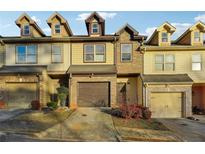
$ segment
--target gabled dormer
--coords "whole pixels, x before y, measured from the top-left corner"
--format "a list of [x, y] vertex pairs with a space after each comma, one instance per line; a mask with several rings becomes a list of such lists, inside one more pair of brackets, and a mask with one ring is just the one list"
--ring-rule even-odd
[[33, 19], [31, 19], [29, 15], [25, 13], [23, 13], [15, 22], [18, 27], [19, 25], [20, 31], [20, 35], [23, 37], [42, 37], [46, 35], [43, 32]]
[[105, 34], [105, 21], [97, 12], [93, 12], [85, 21], [87, 30], [89, 36], [101, 36]]
[[119, 40], [124, 41], [131, 41], [138, 40], [140, 42], [144, 41], [145, 39], [146, 41], [147, 36], [139, 35], [139, 32], [136, 30], [131, 26], [127, 23], [119, 29], [115, 34], [115, 35], [119, 36]]
[[196, 23], [185, 31], [176, 41], [174, 41], [175, 44], [182, 45], [187, 45], [198, 46], [202, 46], [203, 44], [204, 39], [203, 38], [205, 30], [205, 24], [202, 22], [200, 21]]
[[175, 32], [176, 28], [169, 23], [167, 22], [164, 23], [156, 29], [147, 42], [147, 44], [151, 45], [162, 46], [170, 46], [171, 44], [171, 35]]
[[51, 28], [51, 36], [54, 37], [63, 37], [72, 36], [73, 34], [69, 25], [66, 19], [57, 12], [55, 12], [48, 18], [47, 22], [48, 24]]

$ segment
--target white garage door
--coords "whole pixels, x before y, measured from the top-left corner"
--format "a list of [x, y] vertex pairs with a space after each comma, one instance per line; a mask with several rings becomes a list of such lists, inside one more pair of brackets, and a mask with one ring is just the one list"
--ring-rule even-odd
[[182, 117], [182, 93], [151, 93], [151, 96], [150, 109], [152, 113], [152, 117], [159, 118], [177, 118]]

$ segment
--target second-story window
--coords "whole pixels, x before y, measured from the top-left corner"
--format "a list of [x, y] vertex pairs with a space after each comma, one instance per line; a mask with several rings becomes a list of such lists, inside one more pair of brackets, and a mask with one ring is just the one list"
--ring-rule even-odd
[[162, 34], [162, 42], [168, 42], [168, 33], [164, 32]]
[[105, 60], [105, 45], [101, 44], [88, 44], [90, 45], [85, 45], [84, 48], [84, 61], [87, 62], [104, 62]]
[[195, 71], [200, 71], [202, 68], [202, 61], [201, 54], [193, 54], [192, 57], [192, 70]]
[[62, 46], [60, 45], [52, 45], [52, 63], [61, 63], [62, 61]]
[[175, 56], [171, 54], [165, 55], [161, 54], [163, 55], [156, 55], [155, 58], [155, 70], [160, 71], [174, 71], [175, 69]]
[[132, 61], [132, 44], [121, 44], [121, 61], [123, 62], [127, 62]]
[[92, 33], [99, 33], [99, 24], [97, 23], [92, 23]]
[[55, 34], [60, 34], [61, 32], [61, 28], [60, 24], [55, 24]]
[[37, 63], [37, 49], [36, 45], [18, 45], [20, 46], [16, 46], [16, 63], [21, 64], [30, 63], [28, 64], [33, 63]]
[[23, 25], [23, 35], [30, 35], [30, 26], [28, 25]]
[[194, 32], [194, 42], [200, 42], [200, 32]]

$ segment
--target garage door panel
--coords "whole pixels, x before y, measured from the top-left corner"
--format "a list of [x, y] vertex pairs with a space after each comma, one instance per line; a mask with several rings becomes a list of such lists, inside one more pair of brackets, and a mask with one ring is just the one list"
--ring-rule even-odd
[[108, 82], [98, 83], [93, 83], [89, 82], [87, 83], [79, 83], [78, 98], [78, 106], [83, 107], [105, 107], [109, 106], [109, 84]]
[[7, 87], [8, 93], [7, 100], [8, 108], [29, 108], [30, 106], [31, 101], [37, 99], [37, 87], [36, 83], [10, 83], [6, 85]]
[[152, 115], [153, 117], [162, 118], [177, 118], [182, 116], [182, 93], [151, 93], [151, 95], [150, 110], [152, 111]]

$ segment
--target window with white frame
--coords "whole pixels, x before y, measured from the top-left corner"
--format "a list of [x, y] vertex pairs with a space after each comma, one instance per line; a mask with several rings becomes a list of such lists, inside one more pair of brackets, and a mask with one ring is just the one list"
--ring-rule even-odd
[[60, 45], [52, 45], [52, 63], [61, 63], [62, 61], [62, 46]]
[[84, 45], [84, 61], [87, 62], [104, 62], [105, 60], [105, 45], [101, 44], [86, 44], [88, 45]]
[[30, 35], [30, 25], [23, 25], [23, 35]]
[[97, 23], [92, 23], [92, 33], [99, 33], [99, 24]]
[[121, 44], [121, 61], [123, 62], [127, 62], [132, 61], [132, 44]]
[[194, 42], [200, 42], [200, 32], [194, 32]]
[[35, 45], [18, 45], [20, 46], [16, 46], [16, 63], [20, 64], [31, 63], [37, 63], [37, 46]]
[[160, 71], [174, 71], [175, 69], [175, 56], [171, 54], [163, 55], [164, 54], [160, 55], [156, 55], [155, 58], [155, 70]]
[[195, 71], [200, 71], [202, 68], [202, 59], [201, 54], [193, 54], [192, 57], [192, 70]]
[[162, 32], [162, 42], [168, 42], [168, 33], [164, 32]]
[[55, 24], [55, 34], [60, 34], [61, 32], [61, 26], [58, 22], [58, 24]]

